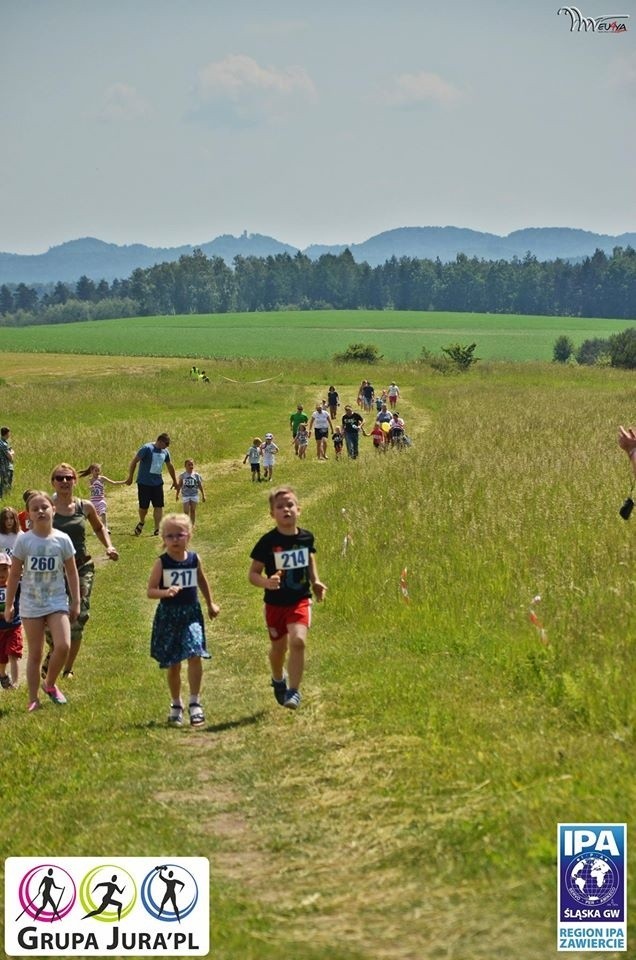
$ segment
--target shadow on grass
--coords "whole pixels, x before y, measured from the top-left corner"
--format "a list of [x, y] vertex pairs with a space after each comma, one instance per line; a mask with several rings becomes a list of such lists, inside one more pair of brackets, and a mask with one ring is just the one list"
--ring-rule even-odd
[[207, 725], [204, 729], [207, 732], [223, 732], [227, 730], [253, 725], [259, 722], [265, 716], [266, 711], [262, 710], [251, 715], [240, 718], [236, 720], [231, 720], [216, 724]]
[[[265, 715], [266, 711], [262, 710], [256, 713], [234, 720], [230, 720], [215, 724], [209, 724], [195, 728], [197, 733], [218, 733], [237, 728], [250, 726], [258, 723]], [[140, 730], [155, 729], [170, 729], [167, 723], [155, 720], [151, 720], [146, 723], [138, 724], [136, 728]], [[178, 729], [192, 729], [185, 721], [183, 727]]]

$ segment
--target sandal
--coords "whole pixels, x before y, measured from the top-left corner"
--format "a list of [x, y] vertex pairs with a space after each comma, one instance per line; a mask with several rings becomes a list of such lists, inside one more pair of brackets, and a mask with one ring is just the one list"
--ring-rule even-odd
[[170, 725], [175, 726], [182, 726], [183, 722], [183, 715], [184, 709], [182, 704], [171, 703], [170, 710], [167, 720]]
[[196, 703], [189, 706], [190, 723], [193, 726], [199, 726], [205, 723], [205, 717], [203, 709], [200, 704]]
[[136, 536], [140, 536], [143, 530], [143, 524], [140, 520], [135, 527], [134, 531], [134, 535]]

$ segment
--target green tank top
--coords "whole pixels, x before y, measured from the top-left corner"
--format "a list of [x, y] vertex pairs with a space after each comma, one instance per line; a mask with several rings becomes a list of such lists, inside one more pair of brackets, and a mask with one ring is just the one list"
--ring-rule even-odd
[[64, 515], [55, 513], [53, 519], [53, 527], [56, 529], [66, 533], [71, 539], [76, 555], [76, 563], [78, 567], [90, 559], [86, 550], [86, 519], [84, 513], [84, 501], [80, 500], [74, 501], [75, 511], [72, 515]]

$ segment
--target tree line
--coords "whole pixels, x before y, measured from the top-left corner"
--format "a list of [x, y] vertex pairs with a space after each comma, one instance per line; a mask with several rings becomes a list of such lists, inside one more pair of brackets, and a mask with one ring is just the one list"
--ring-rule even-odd
[[136, 269], [128, 279], [95, 282], [84, 275], [74, 286], [60, 282], [43, 290], [23, 284], [0, 286], [0, 313], [4, 326], [67, 322], [125, 316], [266, 311], [293, 309], [382, 309], [595, 317], [633, 320], [636, 316], [636, 250], [616, 246], [610, 256], [599, 250], [575, 264], [562, 259], [540, 262], [530, 253], [522, 259], [489, 261], [460, 254], [452, 262], [396, 256], [375, 267], [356, 262], [348, 249], [338, 255], [326, 254], [314, 261], [300, 252], [265, 257], [235, 257], [231, 268], [221, 257], [209, 258], [198, 249], [174, 262]]

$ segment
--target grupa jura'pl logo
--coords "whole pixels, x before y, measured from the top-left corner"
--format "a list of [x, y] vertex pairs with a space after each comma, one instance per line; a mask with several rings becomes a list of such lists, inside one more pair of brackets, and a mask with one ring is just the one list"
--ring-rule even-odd
[[567, 873], [567, 891], [573, 899], [587, 907], [599, 907], [611, 900], [616, 894], [619, 883], [619, 873], [617, 868], [610, 858], [603, 854], [591, 854], [582, 853], [570, 866]]
[[597, 17], [585, 17], [577, 7], [572, 6], [570, 7], [562, 7], [557, 10], [557, 15], [564, 14], [570, 16], [570, 32], [575, 32], [588, 31], [600, 33], [623, 33], [627, 31], [627, 25], [624, 21], [628, 20], [630, 15], [626, 14], [614, 14]]
[[86, 913], [83, 919], [94, 918], [100, 921], [109, 923], [122, 921], [133, 909], [137, 899], [137, 889], [133, 876], [120, 866], [108, 864], [102, 864], [87, 873], [81, 881], [79, 893], [79, 899]]
[[77, 894], [74, 882], [70, 874], [59, 866], [47, 863], [35, 866], [22, 877], [18, 890], [18, 896], [22, 911], [16, 918], [16, 922], [27, 916], [33, 920], [43, 923], [51, 923], [61, 920], [69, 914], [75, 903]]
[[166, 922], [179, 922], [184, 919], [194, 910], [198, 900], [198, 888], [195, 878], [186, 868], [175, 863], [166, 863], [155, 867], [144, 879], [141, 890], [141, 899], [145, 909], [153, 918]]
[[4, 862], [4, 953], [0, 945], [0, 957], [121, 956], [208, 956], [210, 919], [209, 888], [209, 862], [206, 858], [170, 856], [164, 853], [162, 857], [68, 857], [64, 858], [32, 857], [7, 857]]

